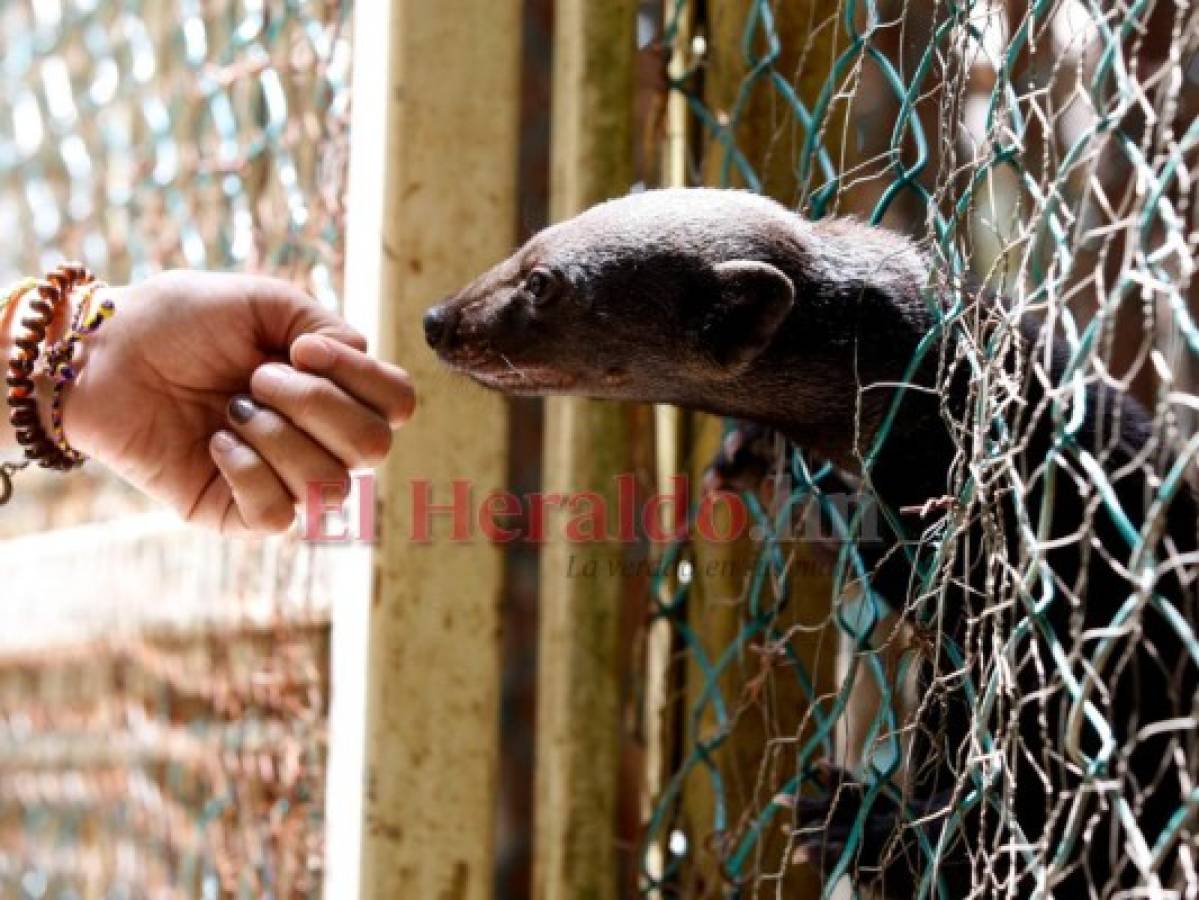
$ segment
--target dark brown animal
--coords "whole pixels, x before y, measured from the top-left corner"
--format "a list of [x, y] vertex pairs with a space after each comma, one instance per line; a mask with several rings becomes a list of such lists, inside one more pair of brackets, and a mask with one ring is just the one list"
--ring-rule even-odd
[[[444, 362], [490, 388], [517, 394], [563, 393], [675, 405], [755, 422], [865, 478], [866, 490], [902, 524], [902, 511], [951, 494], [955, 456], [971, 435], [952, 436], [946, 421], [966, 417], [970, 372], [954, 362], [953, 336], [943, 335], [908, 379], [895, 424], [866, 473], [861, 463], [921, 341], [938, 327], [937, 306], [946, 302], [930, 286], [928, 261], [911, 242], [893, 233], [846, 221], [808, 222], [768, 199], [735, 191], [671, 190], [645, 193], [606, 203], [537, 235], [515, 254], [425, 315], [425, 336]], [[1137, 529], [1151, 509], [1155, 485], [1146, 477], [1150, 421], [1142, 408], [1125, 396], [1088, 390], [1082, 428], [1062, 447], [1037, 378], [1025, 377], [1025, 402], [1008, 426], [1023, 437], [1017, 461], [1028, 480], [1023, 505], [1034, 521], [1052, 491], [1051, 549], [1044, 551], [1051, 578], [1032, 594], [1049, 600], [1014, 650], [1014, 688], [1007, 710], [1019, 736], [1018, 746], [998, 747], [999, 778], [980, 794], [965, 765], [974, 710], [962, 689], [963, 677], [982, 680], [978, 662], [964, 672], [951, 650], [962, 645], [967, 622], [988, 611], [986, 557], [958, 557], [953, 585], [935, 597], [918, 597], [913, 576], [933, 550], [915, 538], [928, 521], [892, 528], [880, 546], [862, 548], [872, 567], [870, 586], [924, 629], [938, 629], [923, 665], [920, 721], [908, 750], [911, 774], [901, 803], [881, 799], [862, 812], [863, 787], [838, 770], [826, 796], [800, 798], [798, 809], [809, 856], [831, 867], [842, 853], [860, 813], [863, 832], [854, 854], [854, 876], [892, 896], [910, 896], [931, 864], [916, 838], [922, 836], [935, 846], [954, 809], [966, 814], [936, 865], [935, 897], [990, 896], [995, 884], [980, 887], [977, 860], [995, 835], [999, 808], [1032, 848], [1033, 864], [1018, 852], [990, 853], [989, 879], [1008, 879], [1012, 896], [1106, 897], [1119, 888], [1169, 883], [1180, 876], [1169, 818], [1184, 805], [1197, 773], [1195, 661], [1186, 653], [1171, 611], [1195, 626], [1194, 565], [1160, 572], [1135, 620], [1121, 618], [1120, 609], [1137, 593], [1121, 522], [1079, 476], [1048, 481], [1039, 465], [1055, 446], [1068, 471], [1082, 450], [1103, 459], [1122, 513]], [[1114, 628], [1123, 649], [1103, 672], [1092, 702], [1117, 745], [1100, 780], [1109, 786], [1081, 800], [1085, 838], [1055, 861], [1082, 779], [1078, 754], [1063, 749], [1072, 703], [1053, 646], [1064, 647], [1078, 678], [1103, 629]], [[1162, 559], [1194, 552], [1199, 512], [1185, 489], [1163, 508], [1154, 547]], [[1113, 806], [1127, 798], [1143, 841], [1165, 843], [1153, 873], [1128, 848], [1129, 834]], [[1017, 505], [1000, 496], [995, 510], [1013, 567], [1023, 560]], [[1027, 319], [1005, 364], [1013, 375], [1030, 372], [1029, 355], [1041, 346], [1038, 323]], [[1084, 724], [1081, 750], [1099, 754], [1105, 736]], [[1059, 377], [1066, 363], [1063, 348], [1049, 348], [1049, 376]], [[1187, 757], [1181, 766], [1172, 755], [1181, 743]]]

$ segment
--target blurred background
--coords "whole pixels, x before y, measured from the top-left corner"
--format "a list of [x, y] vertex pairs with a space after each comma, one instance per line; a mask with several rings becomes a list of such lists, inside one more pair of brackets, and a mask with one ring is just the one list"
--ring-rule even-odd
[[[318, 896], [322, 886], [331, 608], [338, 582], [320, 553], [295, 541], [229, 542], [182, 526], [96, 466], [68, 478], [28, 472], [0, 517], [0, 596], [6, 621], [0, 661], [0, 895], [15, 898]], [[0, 6], [0, 280], [41, 272], [65, 258], [81, 260], [111, 283], [128, 283], [168, 267], [247, 270], [288, 277], [331, 307], [340, 303], [343, 268], [352, 43], [350, 3], [19, 0]]]

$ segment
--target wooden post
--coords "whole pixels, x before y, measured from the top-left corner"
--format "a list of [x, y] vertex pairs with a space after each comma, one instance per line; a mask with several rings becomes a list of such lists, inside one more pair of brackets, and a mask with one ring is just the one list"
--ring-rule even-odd
[[[674, 670], [675, 635], [672, 623], [660, 618], [648, 628], [645, 639], [643, 728], [646, 748], [641, 812], [643, 827], [648, 826], [656, 805], [673, 772], [679, 735], [674, 720], [678, 699], [671, 683]], [[662, 187], [686, 187], [686, 168], [690, 118], [687, 108], [687, 99], [681, 92], [669, 91], [666, 97], [659, 174]], [[656, 482], [659, 492], [670, 491], [672, 478], [683, 471], [683, 433], [687, 415], [675, 406], [655, 406]], [[695, 9], [688, 5], [678, 11], [677, 33], [665, 59], [670, 78], [682, 77]], [[643, 863], [649, 875], [655, 879], [664, 877], [670, 837], [664, 832], [645, 848], [646, 858]], [[661, 578], [657, 600], [665, 605], [671, 601], [678, 586], [677, 577], [673, 574]], [[675, 14], [676, 0], [661, 0], [663, 21], [668, 23]], [[670, 528], [669, 514], [664, 508], [661, 527]], [[665, 895], [661, 890], [647, 895], [653, 900], [659, 900]], [[654, 561], [656, 567], [665, 564], [660, 551]]]
[[[570, 544], [563, 535], [563, 514], [547, 517], [548, 543], [542, 556], [535, 820], [534, 896], [543, 900], [601, 900], [618, 896], [618, 863], [615, 844], [619, 765], [621, 657], [620, 629], [625, 583], [618, 570], [625, 550], [617, 541], [594, 544]], [[558, 221], [598, 201], [626, 193], [632, 180], [632, 121], [635, 0], [557, 0], [553, 92], [551, 214]], [[546, 492], [598, 491], [613, 510], [616, 498], [614, 475], [629, 469], [630, 409], [613, 404], [560, 398], [547, 404], [544, 471]]]
[[[338, 671], [351, 675], [333, 690], [354, 684], [353, 641], [366, 656], [365, 792], [359, 892], [347, 875], [326, 889], [329, 898], [489, 898], [493, 881], [494, 807], [498, 738], [498, 604], [502, 573], [500, 553], [475, 530], [469, 541], [450, 540], [448, 514], [434, 515], [431, 542], [413, 542], [413, 492], [426, 486], [433, 504], [452, 504], [452, 479], [469, 479], [474, 503], [505, 480], [506, 426], [503, 401], [443, 372], [423, 342], [420, 319], [422, 310], [510, 252], [515, 241], [521, 3], [517, 0], [381, 0], [360, 4], [356, 24], [354, 154], [348, 294], [379, 305], [379, 353], [408, 367], [418, 388], [419, 405], [380, 478], [381, 515], [370, 609], [354, 612], [355, 599], [348, 596], [335, 637]], [[353, 747], [345, 746], [344, 765], [353, 770]]]

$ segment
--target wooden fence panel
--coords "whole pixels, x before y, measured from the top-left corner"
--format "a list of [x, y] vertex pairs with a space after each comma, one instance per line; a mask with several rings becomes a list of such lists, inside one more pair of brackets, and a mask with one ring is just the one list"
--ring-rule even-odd
[[[607, 565], [623, 561], [625, 549], [616, 541], [572, 546], [562, 534], [562, 515], [546, 517], [549, 540], [542, 557], [535, 832], [534, 895], [542, 900], [617, 897], [618, 867], [615, 844], [619, 769], [621, 659], [620, 636], [626, 579], [607, 574]], [[588, 0], [559, 0], [556, 5], [553, 89], [551, 216], [557, 221], [601, 200], [626, 193], [632, 179], [632, 123], [635, 2], [629, 0], [595, 3]], [[630, 467], [630, 410], [617, 404], [557, 398], [547, 404], [544, 471], [546, 492], [595, 490], [614, 504], [614, 476]], [[573, 575], [596, 565], [595, 577]]]
[[413, 477], [427, 481], [434, 504], [451, 503], [453, 479], [469, 479], [475, 501], [504, 482], [506, 466], [506, 423], [503, 399], [447, 377], [424, 344], [419, 317], [425, 308], [510, 252], [515, 238], [519, 111], [520, 3], [516, 0], [392, 0], [387, 27], [390, 39], [380, 111], [385, 152], [377, 189], [382, 195], [379, 227], [361, 238], [377, 249], [381, 353], [408, 366], [421, 394], [416, 415], [402, 435], [382, 476], [380, 530], [368, 627], [366, 773], [361, 896], [368, 898], [489, 898], [493, 880], [494, 804], [498, 746], [498, 604], [502, 578], [502, 555], [477, 532], [468, 542], [451, 540], [447, 515], [437, 517], [429, 544], [411, 540]]

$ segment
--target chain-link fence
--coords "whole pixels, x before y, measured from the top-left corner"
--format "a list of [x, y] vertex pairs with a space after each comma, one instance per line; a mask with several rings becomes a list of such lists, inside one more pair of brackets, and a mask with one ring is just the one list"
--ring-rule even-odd
[[[690, 182], [763, 190], [813, 219], [850, 215], [912, 236], [930, 263], [924, 295], [933, 325], [893, 389], [877, 427], [859, 442], [861, 470], [849, 480], [820, 459], [789, 447], [777, 461], [783, 490], [747, 495], [761, 539], [732, 564], [733, 577], [705, 577], [712, 555], [695, 541], [673, 547], [655, 592], [655, 617], [672, 635], [663, 772], [641, 858], [643, 890], [654, 896], [846, 896], [880, 887], [891, 896], [1193, 896], [1198, 890], [1196, 673], [1199, 669], [1195, 484], [1199, 296], [1193, 279], [1199, 234], [1194, 185], [1199, 155], [1199, 11], [1188, 2], [950, 2], [730, 3], [678, 1], [668, 8], [666, 42], [675, 55], [670, 90], [685, 98], [693, 131], [686, 156]], [[835, 540], [821, 550], [794, 538], [794, 524], [815, 507]], [[865, 536], [865, 524], [881, 526], [882, 543]]]

